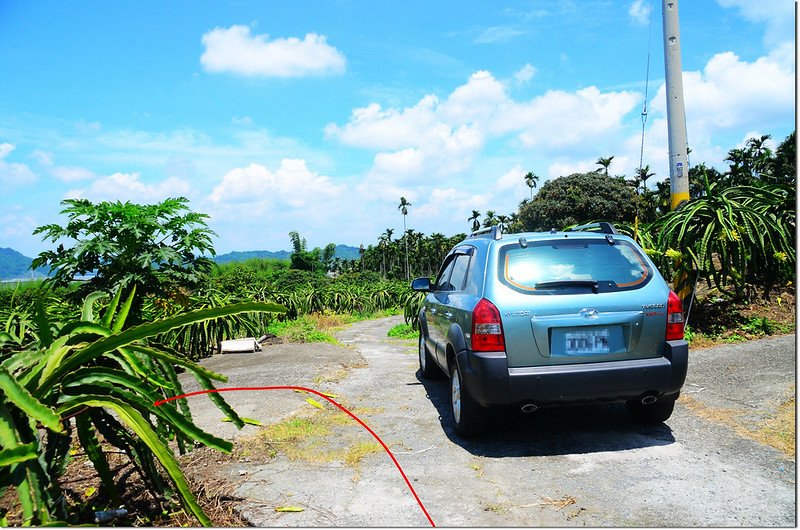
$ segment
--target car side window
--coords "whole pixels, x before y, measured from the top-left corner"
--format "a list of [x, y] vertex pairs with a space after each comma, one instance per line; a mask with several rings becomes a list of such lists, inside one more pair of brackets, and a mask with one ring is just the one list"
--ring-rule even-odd
[[452, 258], [447, 264], [440, 274], [435, 286], [435, 291], [451, 291], [453, 290], [452, 286], [449, 281], [452, 273], [455, 262]]
[[471, 256], [467, 255], [458, 255], [454, 261], [454, 265], [450, 279], [450, 283], [454, 291], [462, 291], [465, 286]]

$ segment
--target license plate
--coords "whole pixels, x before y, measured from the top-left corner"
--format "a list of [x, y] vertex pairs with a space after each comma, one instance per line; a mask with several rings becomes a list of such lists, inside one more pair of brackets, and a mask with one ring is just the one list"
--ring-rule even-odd
[[565, 354], [570, 355], [602, 354], [610, 352], [609, 343], [609, 329], [594, 329], [596, 330], [577, 331], [565, 332]]

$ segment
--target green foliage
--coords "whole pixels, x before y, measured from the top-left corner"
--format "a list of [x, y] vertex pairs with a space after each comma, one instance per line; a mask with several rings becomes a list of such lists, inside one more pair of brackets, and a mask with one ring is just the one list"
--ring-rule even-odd
[[[34, 304], [33, 311], [22, 318], [33, 331], [18, 334], [14, 341], [5, 341], [0, 357], [0, 494], [10, 487], [14, 487], [25, 525], [63, 524], [72, 523], [57, 482], [70, 458], [70, 434], [76, 428], [78, 441], [97, 471], [113, 502], [119, 496], [101, 440], [128, 455], [154, 498], [177, 498], [200, 523], [209, 526], [210, 522], [197, 503], [175, 458], [170, 442], [175, 442], [180, 453], [190, 450], [196, 442], [229, 453], [231, 443], [203, 431], [193, 423], [187, 401], [183, 399], [155, 406], [155, 402], [183, 393], [175, 371], [178, 367], [192, 374], [203, 389], [213, 389], [213, 381], [227, 381], [224, 376], [209, 371], [172, 349], [151, 340], [185, 326], [238, 314], [259, 311], [280, 312], [284, 309], [274, 304], [253, 302], [199, 310], [123, 329], [134, 297], [135, 287], [124, 302], [118, 293], [100, 316], [94, 311], [98, 296], [89, 296], [73, 318], [52, 321], [43, 303]], [[213, 393], [208, 396], [238, 427], [244, 423], [218, 394]]]
[[790, 327], [782, 324], [767, 317], [751, 317], [739, 328], [743, 331], [749, 334], [757, 336], [772, 335], [778, 333], [788, 333], [791, 331]]
[[416, 339], [418, 335], [418, 331], [411, 326], [411, 325], [407, 323], [403, 323], [392, 327], [387, 334], [389, 337], [406, 340], [411, 339]]
[[128, 202], [102, 202], [94, 204], [84, 199], [69, 199], [61, 202], [65, 207], [60, 213], [68, 215], [68, 222], [64, 227], [54, 224], [39, 227], [33, 232], [54, 243], [63, 239], [72, 240], [72, 247], [60, 242], [56, 249], [43, 252], [33, 261], [32, 267], [48, 266], [55, 275], [46, 282], [58, 286], [67, 286], [78, 276], [96, 273], [78, 292], [82, 295], [98, 290], [110, 292], [119, 287], [136, 286], [141, 295], [162, 294], [178, 287], [190, 287], [199, 283], [203, 273], [210, 269], [212, 262], [203, 253], [215, 254], [210, 240], [214, 234], [206, 225], [207, 215], [188, 211], [187, 198], [171, 198], [154, 205], [141, 205]]
[[[260, 336], [275, 317], [269, 313], [259, 312], [247, 312], [196, 322], [157, 336], [156, 340], [186, 355], [189, 359], [198, 360], [209, 355], [214, 351], [219, 349], [220, 342], [227, 339]], [[147, 321], [154, 321], [185, 314], [202, 309], [220, 308], [244, 301], [240, 296], [211, 289], [205, 289], [195, 294], [163, 299], [151, 297], [144, 304], [143, 313]]]
[[591, 172], [561, 177], [551, 180], [542, 185], [535, 197], [520, 208], [519, 218], [525, 231], [545, 231], [552, 228], [561, 229], [587, 220], [598, 219], [613, 222], [633, 222], [636, 214], [636, 195], [634, 189], [627, 185], [623, 178], [609, 177], [601, 173]]
[[305, 239], [300, 237], [297, 231], [290, 231], [289, 236], [293, 246], [293, 251], [290, 257], [292, 269], [323, 273], [329, 270], [331, 267], [336, 249], [336, 245], [332, 243], [328, 244], [324, 249], [315, 248], [311, 251], [307, 250], [307, 244]]
[[662, 249], [673, 249], [679, 252], [688, 264], [712, 285], [738, 299], [746, 296], [745, 288], [749, 279], [756, 275], [765, 283], [768, 291], [773, 281], [780, 279], [796, 261], [794, 231], [794, 215], [782, 209], [786, 192], [780, 188], [765, 186], [734, 186], [725, 188], [718, 182], [710, 184], [706, 181], [703, 196], [692, 200], [677, 210], [665, 216], [656, 223], [655, 230], [659, 233], [658, 246]]
[[266, 329], [270, 332], [289, 342], [298, 343], [303, 343], [326, 342], [334, 344], [338, 342], [335, 338], [317, 329], [315, 323], [307, 317], [299, 317], [298, 319], [281, 322], [274, 322]]

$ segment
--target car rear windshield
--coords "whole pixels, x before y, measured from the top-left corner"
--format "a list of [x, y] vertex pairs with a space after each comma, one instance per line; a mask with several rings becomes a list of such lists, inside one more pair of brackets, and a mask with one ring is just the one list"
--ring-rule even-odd
[[500, 281], [515, 290], [535, 294], [551, 294], [555, 291], [580, 292], [591, 290], [595, 292], [637, 289], [646, 284], [654, 274], [647, 261], [635, 245], [617, 239], [612, 245], [605, 239], [571, 239], [562, 241], [530, 242], [526, 246], [512, 245], [504, 247], [499, 254], [500, 265], [499, 270]]

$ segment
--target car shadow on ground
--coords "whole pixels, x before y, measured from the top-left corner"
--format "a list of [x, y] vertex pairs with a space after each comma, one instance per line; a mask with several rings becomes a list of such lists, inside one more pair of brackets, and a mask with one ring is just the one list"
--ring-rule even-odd
[[593, 405], [545, 408], [529, 413], [511, 409], [493, 409], [487, 418], [486, 432], [483, 436], [473, 439], [463, 439], [454, 431], [449, 394], [449, 381], [445, 375], [434, 379], [421, 379], [418, 371], [416, 377], [425, 388], [431, 404], [437, 411], [442, 429], [451, 441], [476, 456], [495, 457], [568, 455], [627, 450], [638, 448], [669, 445], [675, 442], [671, 428], [665, 424], [650, 426], [636, 422], [630, 417], [622, 404]]

